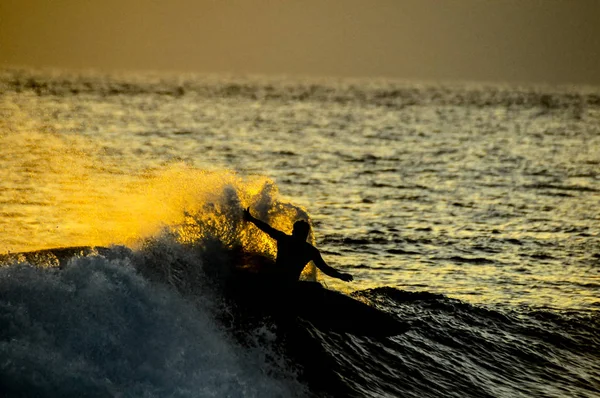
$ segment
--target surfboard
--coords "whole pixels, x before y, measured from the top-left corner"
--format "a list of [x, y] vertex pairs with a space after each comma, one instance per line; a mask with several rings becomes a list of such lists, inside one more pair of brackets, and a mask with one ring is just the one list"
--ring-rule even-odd
[[310, 323], [318, 329], [368, 336], [381, 337], [399, 335], [410, 329], [410, 325], [394, 316], [366, 303], [353, 298], [343, 293], [326, 288], [317, 282], [301, 281], [290, 283], [281, 283], [275, 278], [258, 274], [236, 275], [228, 285], [227, 291], [229, 296], [233, 296], [235, 301], [242, 310], [258, 312], [264, 315], [282, 318], [297, 317]]
[[306, 319], [317, 327], [354, 334], [374, 336], [390, 336], [404, 333], [410, 328], [408, 323], [402, 322], [391, 315], [368, 304], [336, 291], [323, 287], [319, 282], [298, 282], [296, 310], [301, 318]]

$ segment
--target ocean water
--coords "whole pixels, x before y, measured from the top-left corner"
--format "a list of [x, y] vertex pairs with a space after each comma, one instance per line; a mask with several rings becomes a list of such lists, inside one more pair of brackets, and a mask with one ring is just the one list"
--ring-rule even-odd
[[[211, 396], [596, 397], [600, 392], [600, 89], [460, 84], [422, 84], [392, 81], [210, 76], [138, 73], [120, 74], [13, 69], [0, 71], [0, 335], [0, 388], [4, 396]], [[300, 320], [293, 327], [268, 320], [239, 329], [213, 277], [232, 263], [232, 247], [273, 257], [274, 243], [241, 219], [241, 209], [248, 205], [256, 216], [287, 232], [298, 217], [312, 222], [312, 239], [330, 265], [355, 276], [349, 284], [307, 270], [304, 277], [354, 296], [412, 325], [411, 330], [399, 336], [375, 338], [322, 330]], [[44, 249], [82, 247], [61, 252]]]

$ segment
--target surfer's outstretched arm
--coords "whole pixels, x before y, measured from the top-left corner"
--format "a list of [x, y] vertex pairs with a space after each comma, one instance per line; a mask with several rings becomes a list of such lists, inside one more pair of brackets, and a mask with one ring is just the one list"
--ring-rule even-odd
[[268, 224], [250, 215], [249, 207], [243, 210], [243, 216], [244, 220], [251, 222], [255, 225], [261, 230], [266, 233], [272, 238], [278, 240], [282, 235], [286, 235], [284, 233], [272, 227]]
[[348, 273], [343, 273], [335, 269], [327, 264], [323, 259], [319, 251], [315, 247], [315, 253], [312, 259], [314, 263], [322, 272], [331, 277], [337, 278], [342, 280], [348, 282], [353, 280], [353, 276]]

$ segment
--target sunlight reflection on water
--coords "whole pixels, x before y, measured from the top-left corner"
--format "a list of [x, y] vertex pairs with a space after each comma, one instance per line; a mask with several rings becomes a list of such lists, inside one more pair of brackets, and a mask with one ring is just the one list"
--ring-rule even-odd
[[[313, 220], [317, 245], [330, 254], [327, 261], [357, 275], [353, 288], [389, 285], [408, 290], [428, 290], [475, 303], [505, 303], [559, 308], [598, 309], [598, 269], [600, 250], [600, 178], [598, 174], [600, 146], [599, 114], [596, 107], [581, 108], [575, 116], [572, 108], [543, 109], [542, 105], [494, 104], [483, 106], [454, 101], [449, 103], [423, 102], [408, 107], [358, 100], [330, 100], [348, 94], [343, 86], [333, 86], [327, 97], [251, 97], [264, 83], [257, 83], [248, 95], [234, 91], [211, 95], [191, 90], [182, 95], [165, 95], [152, 92], [104, 94], [101, 90], [74, 95], [35, 95], [30, 92], [7, 92], [1, 97], [2, 209], [0, 251], [28, 250], [44, 247], [133, 241], [140, 236], [154, 233], [160, 223], [174, 222], [182, 216], [176, 204], [169, 215], [155, 211], [178, 195], [174, 186], [166, 185], [145, 191], [138, 182], [161, 174], [176, 162], [201, 170], [232, 170], [243, 176], [260, 175], [274, 180], [285, 198], [308, 209]], [[286, 81], [268, 84], [286, 94]], [[144, 226], [139, 221], [154, 216], [156, 220]], [[337, 281], [325, 280], [331, 286], [342, 287]], [[352, 89], [369, 91], [367, 84]]]

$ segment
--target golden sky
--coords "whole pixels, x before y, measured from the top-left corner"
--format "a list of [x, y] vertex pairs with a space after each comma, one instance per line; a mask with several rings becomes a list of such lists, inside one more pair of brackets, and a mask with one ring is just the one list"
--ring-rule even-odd
[[39, 66], [104, 69], [193, 71], [299, 75], [392, 77], [401, 79], [567, 83], [600, 85], [600, 0], [243, 0], [0, 0], [0, 65]]

